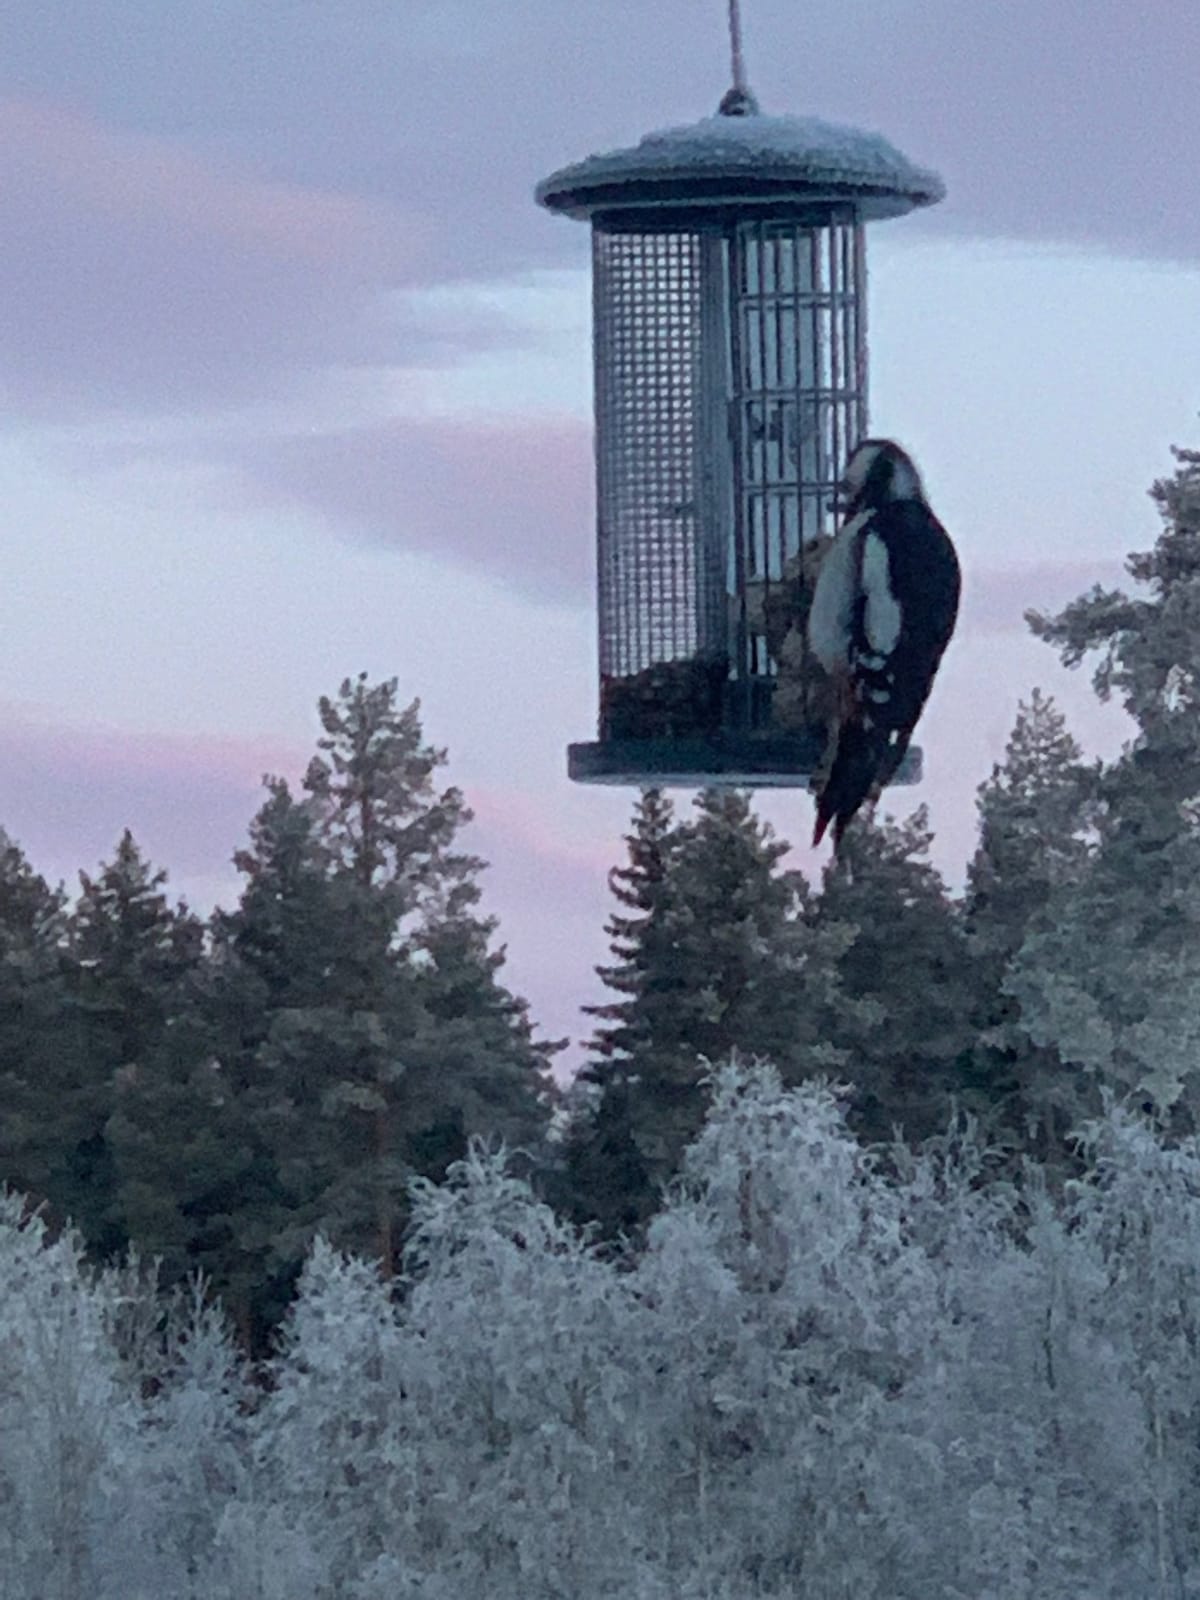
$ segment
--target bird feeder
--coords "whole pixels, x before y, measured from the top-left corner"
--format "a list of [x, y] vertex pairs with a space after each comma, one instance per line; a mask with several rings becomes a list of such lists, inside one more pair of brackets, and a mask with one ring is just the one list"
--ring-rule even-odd
[[[735, 85], [712, 118], [648, 135], [635, 147], [592, 156], [543, 180], [535, 194], [546, 209], [592, 223], [600, 696], [598, 740], [569, 746], [569, 776], [583, 782], [637, 785], [804, 786], [821, 759], [827, 716], [819, 668], [807, 651], [804, 626], [814, 573], [836, 519], [835, 492], [845, 461], [867, 426], [867, 375], [865, 225], [939, 201], [944, 186], [877, 135], [809, 118], [764, 115], [735, 72]], [[898, 777], [918, 776], [919, 756]]]

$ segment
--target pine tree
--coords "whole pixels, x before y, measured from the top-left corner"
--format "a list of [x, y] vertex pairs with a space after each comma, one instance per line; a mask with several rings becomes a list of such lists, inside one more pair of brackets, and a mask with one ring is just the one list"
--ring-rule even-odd
[[961, 920], [941, 877], [927, 858], [932, 838], [924, 806], [902, 821], [863, 816], [847, 834], [840, 851], [827, 865], [815, 911], [816, 926], [839, 930], [846, 941], [835, 968], [846, 1002], [831, 1015], [832, 1039], [850, 1059], [847, 1074], [854, 1086], [853, 1121], [863, 1137], [886, 1141], [897, 1127], [914, 1140], [944, 1132], [963, 1087], [963, 1070], [970, 1043], [971, 975]]
[[548, 1114], [548, 1064], [556, 1046], [535, 1039], [526, 1004], [500, 981], [505, 951], [491, 948], [497, 925], [479, 911], [481, 861], [457, 848], [457, 834], [471, 817], [457, 788], [437, 789], [434, 779], [446, 756], [424, 742], [417, 704], [398, 707], [395, 680], [372, 686], [362, 676], [320, 703], [322, 736], [299, 799], [277, 778], [251, 828], [250, 846], [235, 858], [246, 881], [237, 909], [217, 919], [215, 951], [221, 1054], [244, 1105], [253, 1145], [248, 1184], [255, 1203], [234, 1220], [238, 1292], [258, 1333], [278, 1317], [315, 1229], [392, 1269], [414, 1175], [441, 1175], [475, 1133], [531, 1149], [540, 1143]]
[[1200, 451], [1177, 451], [1178, 469], [1150, 491], [1165, 527], [1151, 550], [1129, 556], [1127, 571], [1148, 592], [1137, 597], [1095, 589], [1052, 618], [1030, 614], [1032, 630], [1057, 648], [1069, 666], [1098, 653], [1093, 682], [1102, 700], [1116, 693], [1137, 725], [1137, 737], [1101, 777], [1097, 846], [1083, 880], [1056, 893], [1015, 959], [1008, 986], [1021, 1005], [1023, 1024], [1037, 1043], [1057, 1048], [1064, 1058], [1119, 1094], [1131, 1094], [1174, 1119], [1176, 1127], [1194, 1124], [1200, 1099], [1200, 916], [1194, 893], [1200, 864]]
[[[1150, 492], [1165, 527], [1151, 550], [1132, 554], [1125, 563], [1131, 578], [1150, 592], [1137, 597], [1096, 587], [1053, 617], [1031, 612], [1027, 618], [1034, 633], [1056, 648], [1067, 666], [1078, 666], [1086, 656], [1099, 655], [1092, 680], [1098, 696], [1106, 702], [1115, 693], [1140, 730], [1128, 762], [1119, 763], [1119, 775], [1129, 779], [1130, 794], [1123, 794], [1124, 785], [1106, 785], [1106, 799], [1126, 801], [1122, 826], [1139, 834], [1148, 848], [1174, 837], [1178, 830], [1177, 806], [1200, 793], [1200, 451], [1175, 450], [1178, 468], [1171, 477], [1155, 482]], [[1133, 788], [1139, 790], [1140, 805], [1134, 804]]]
[[430, 900], [450, 910], [454, 894], [483, 866], [478, 858], [452, 850], [458, 833], [471, 816], [457, 787], [437, 792], [433, 777], [446, 760], [446, 752], [424, 744], [417, 699], [401, 709], [397, 704], [397, 679], [370, 686], [364, 673], [355, 680], [343, 680], [336, 701], [322, 696], [318, 710], [324, 732], [303, 783], [313, 800], [318, 835], [337, 865], [364, 890], [377, 889], [389, 908], [389, 931]]
[[390, 1269], [414, 1158], [436, 1167], [464, 1152], [463, 1136], [490, 1123], [490, 1131], [529, 1137], [543, 1124], [547, 1048], [533, 1045], [524, 1006], [500, 987], [495, 976], [504, 955], [488, 953], [493, 924], [477, 916], [479, 859], [456, 848], [458, 833], [472, 818], [457, 787], [437, 791], [434, 778], [447, 756], [424, 742], [417, 701], [400, 708], [395, 679], [371, 686], [364, 674], [318, 705], [323, 734], [305, 780], [316, 820], [316, 837], [329, 853], [353, 928], [351, 944], [362, 960], [338, 1081], [322, 1099], [328, 1150], [342, 1145], [341, 1173], [327, 1196], [336, 1213], [361, 1216], [368, 1194], [374, 1211], [377, 1253]]

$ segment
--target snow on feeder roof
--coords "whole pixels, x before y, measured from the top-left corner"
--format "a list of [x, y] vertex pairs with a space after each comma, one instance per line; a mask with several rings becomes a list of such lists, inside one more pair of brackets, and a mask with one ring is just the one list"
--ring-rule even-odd
[[[881, 136], [807, 117], [763, 115], [745, 83], [735, 36], [733, 84], [716, 116], [649, 134], [634, 147], [592, 156], [555, 172], [535, 189], [540, 205], [592, 223], [600, 704], [598, 740], [569, 746], [568, 773], [578, 781], [610, 784], [804, 786], [821, 765], [833, 706], [832, 688], [807, 646], [806, 623], [814, 579], [836, 523], [836, 491], [847, 457], [867, 430], [865, 222], [902, 215], [943, 198], [938, 176], [914, 165]], [[912, 748], [894, 782], [916, 781], [922, 756]]]
[[649, 133], [635, 146], [589, 157], [557, 171], [537, 186], [536, 197], [548, 209], [587, 219], [607, 210], [733, 203], [741, 207], [784, 200], [817, 204], [851, 201], [861, 221], [895, 217], [944, 198], [944, 186], [937, 174], [914, 165], [881, 135], [815, 118], [748, 112], [716, 114], [694, 123]]

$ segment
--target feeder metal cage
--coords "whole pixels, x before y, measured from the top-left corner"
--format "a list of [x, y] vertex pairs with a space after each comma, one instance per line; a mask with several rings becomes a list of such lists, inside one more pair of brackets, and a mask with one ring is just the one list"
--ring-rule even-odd
[[[543, 205], [592, 220], [600, 707], [598, 741], [569, 748], [569, 772], [582, 781], [636, 784], [791, 786], [806, 783], [821, 758], [828, 715], [827, 686], [804, 641], [808, 602], [818, 562], [834, 530], [836, 486], [848, 455], [867, 427], [867, 373], [864, 222], [940, 198], [941, 185], [879, 138], [808, 119], [764, 118], [743, 98], [740, 112], [649, 137], [633, 150], [588, 159], [547, 179], [537, 191]], [[898, 781], [920, 771], [915, 751]]]

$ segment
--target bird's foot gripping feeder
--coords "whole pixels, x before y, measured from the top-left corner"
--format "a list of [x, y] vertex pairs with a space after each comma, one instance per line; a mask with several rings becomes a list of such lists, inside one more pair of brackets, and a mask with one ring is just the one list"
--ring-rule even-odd
[[[875, 135], [809, 118], [764, 116], [742, 79], [714, 117], [648, 136], [636, 147], [586, 159], [545, 179], [536, 194], [547, 209], [591, 221], [593, 238], [600, 710], [597, 741], [569, 747], [569, 774], [578, 781], [616, 784], [806, 786], [823, 759], [828, 734], [828, 687], [807, 646], [805, 627], [816, 571], [836, 526], [835, 490], [849, 454], [867, 429], [865, 224], [938, 201], [942, 183]], [[893, 781], [914, 781], [921, 762], [913, 750]]]

